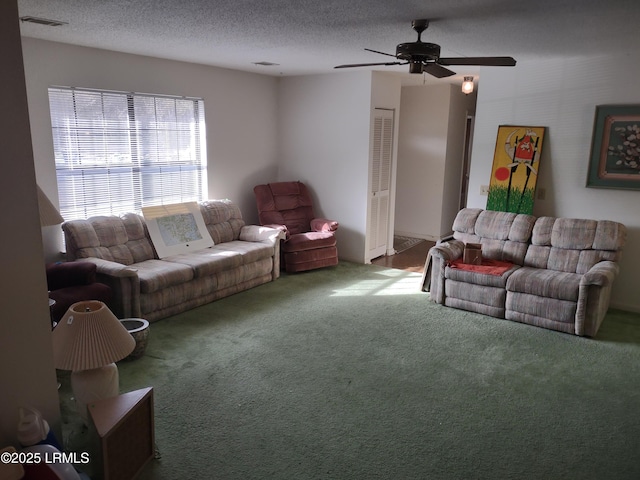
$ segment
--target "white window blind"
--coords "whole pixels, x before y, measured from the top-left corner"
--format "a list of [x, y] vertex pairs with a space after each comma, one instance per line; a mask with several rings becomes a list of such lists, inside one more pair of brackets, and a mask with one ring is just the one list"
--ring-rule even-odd
[[137, 211], [142, 207], [203, 200], [206, 195], [206, 143], [203, 99], [175, 97], [61, 87], [51, 87], [49, 93], [55, 160], [61, 215], [67, 220]]

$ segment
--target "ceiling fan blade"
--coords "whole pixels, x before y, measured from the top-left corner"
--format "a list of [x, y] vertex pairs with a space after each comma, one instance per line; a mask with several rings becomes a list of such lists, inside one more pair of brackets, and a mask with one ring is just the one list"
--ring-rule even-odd
[[388, 62], [384, 63], [371, 63], [353, 64], [339, 65], [334, 67], [334, 69], [343, 68], [361, 67], [368, 66], [385, 66], [400, 65], [404, 65], [408, 63], [409, 62]]
[[451, 66], [456, 65], [466, 65], [489, 66], [516, 66], [516, 60], [511, 57], [505, 56], [501, 57], [440, 57], [438, 60], [438, 64]]
[[364, 50], [375, 53], [384, 55], [391, 56], [395, 58], [396, 58], [396, 55], [391, 54], [374, 50], [367, 48], [364, 49]]
[[442, 78], [452, 76], [456, 73], [442, 66], [435, 63], [430, 63], [423, 66], [423, 71], [437, 78]]

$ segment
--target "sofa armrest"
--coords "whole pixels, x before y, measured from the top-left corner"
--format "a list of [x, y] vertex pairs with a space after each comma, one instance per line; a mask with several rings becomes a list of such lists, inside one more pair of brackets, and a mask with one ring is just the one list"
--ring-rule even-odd
[[268, 242], [272, 244], [286, 237], [286, 227], [282, 228], [274, 228], [270, 226], [246, 225], [241, 228], [239, 239], [243, 241], [256, 242]]
[[619, 271], [619, 267], [615, 262], [609, 261], [602, 261], [597, 263], [587, 272], [583, 275], [580, 281], [580, 285], [583, 286], [593, 285], [605, 287], [612, 284]]
[[329, 232], [336, 231], [340, 224], [336, 221], [324, 218], [315, 218], [311, 220], [310, 225], [312, 231], [321, 232]]
[[430, 249], [430, 253], [432, 257], [438, 258], [447, 262], [455, 260], [463, 256], [464, 248], [464, 242], [457, 240], [449, 240], [449, 241], [436, 244], [435, 246]]
[[582, 277], [580, 281], [576, 313], [575, 318], [575, 334], [594, 337], [595, 336], [608, 310], [613, 282], [618, 273], [619, 269], [618, 265], [614, 262], [610, 261], [601, 261], [596, 264], [587, 272]]
[[115, 262], [94, 257], [89, 257], [85, 258], [80, 258], [74, 261], [74, 263], [78, 263], [87, 262], [95, 265], [97, 273], [100, 274], [116, 277], [128, 277], [137, 276], [137, 272], [134, 268]]
[[96, 264], [97, 280], [111, 287], [113, 294], [113, 299], [109, 306], [115, 315], [119, 318], [136, 318], [141, 316], [140, 303], [140, 282], [135, 265], [129, 266], [114, 262], [94, 257], [76, 259], [75, 262], [88, 262]]
[[273, 247], [273, 261], [272, 280], [278, 279], [280, 275], [280, 240], [284, 240], [288, 238], [288, 232], [285, 226], [273, 228], [273, 226], [244, 225], [240, 232], [239, 239], [244, 241], [263, 242]]
[[458, 240], [452, 240], [445, 242], [440, 242], [434, 246], [429, 250], [425, 270], [426, 275], [430, 275], [429, 279], [423, 278], [423, 290], [430, 292], [431, 300], [440, 304], [444, 304], [445, 296], [444, 286], [445, 276], [445, 270], [448, 264], [452, 261], [462, 257], [464, 249], [464, 243]]

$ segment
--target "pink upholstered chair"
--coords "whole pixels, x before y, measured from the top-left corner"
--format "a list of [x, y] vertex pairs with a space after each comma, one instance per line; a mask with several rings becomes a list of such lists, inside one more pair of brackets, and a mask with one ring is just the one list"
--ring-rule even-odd
[[282, 263], [286, 272], [299, 272], [338, 264], [338, 258], [335, 233], [338, 227], [338, 222], [315, 216], [311, 197], [306, 186], [300, 182], [279, 182], [262, 185], [258, 185], [254, 188], [260, 223], [265, 226], [280, 228], [286, 232], [286, 238], [282, 245]]

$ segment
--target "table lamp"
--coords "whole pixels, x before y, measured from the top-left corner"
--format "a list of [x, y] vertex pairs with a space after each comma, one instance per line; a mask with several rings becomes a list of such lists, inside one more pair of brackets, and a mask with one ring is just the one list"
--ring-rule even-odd
[[54, 366], [58, 369], [71, 371], [71, 384], [78, 412], [86, 423], [87, 417], [87, 404], [100, 399], [112, 397], [119, 394], [119, 375], [115, 362], [124, 358], [132, 352], [136, 344], [134, 339], [116, 317], [103, 302], [93, 300], [77, 302], [71, 305], [52, 333]]
[[37, 195], [41, 227], [57, 225], [65, 221], [62, 216], [39, 186], [37, 184]]

